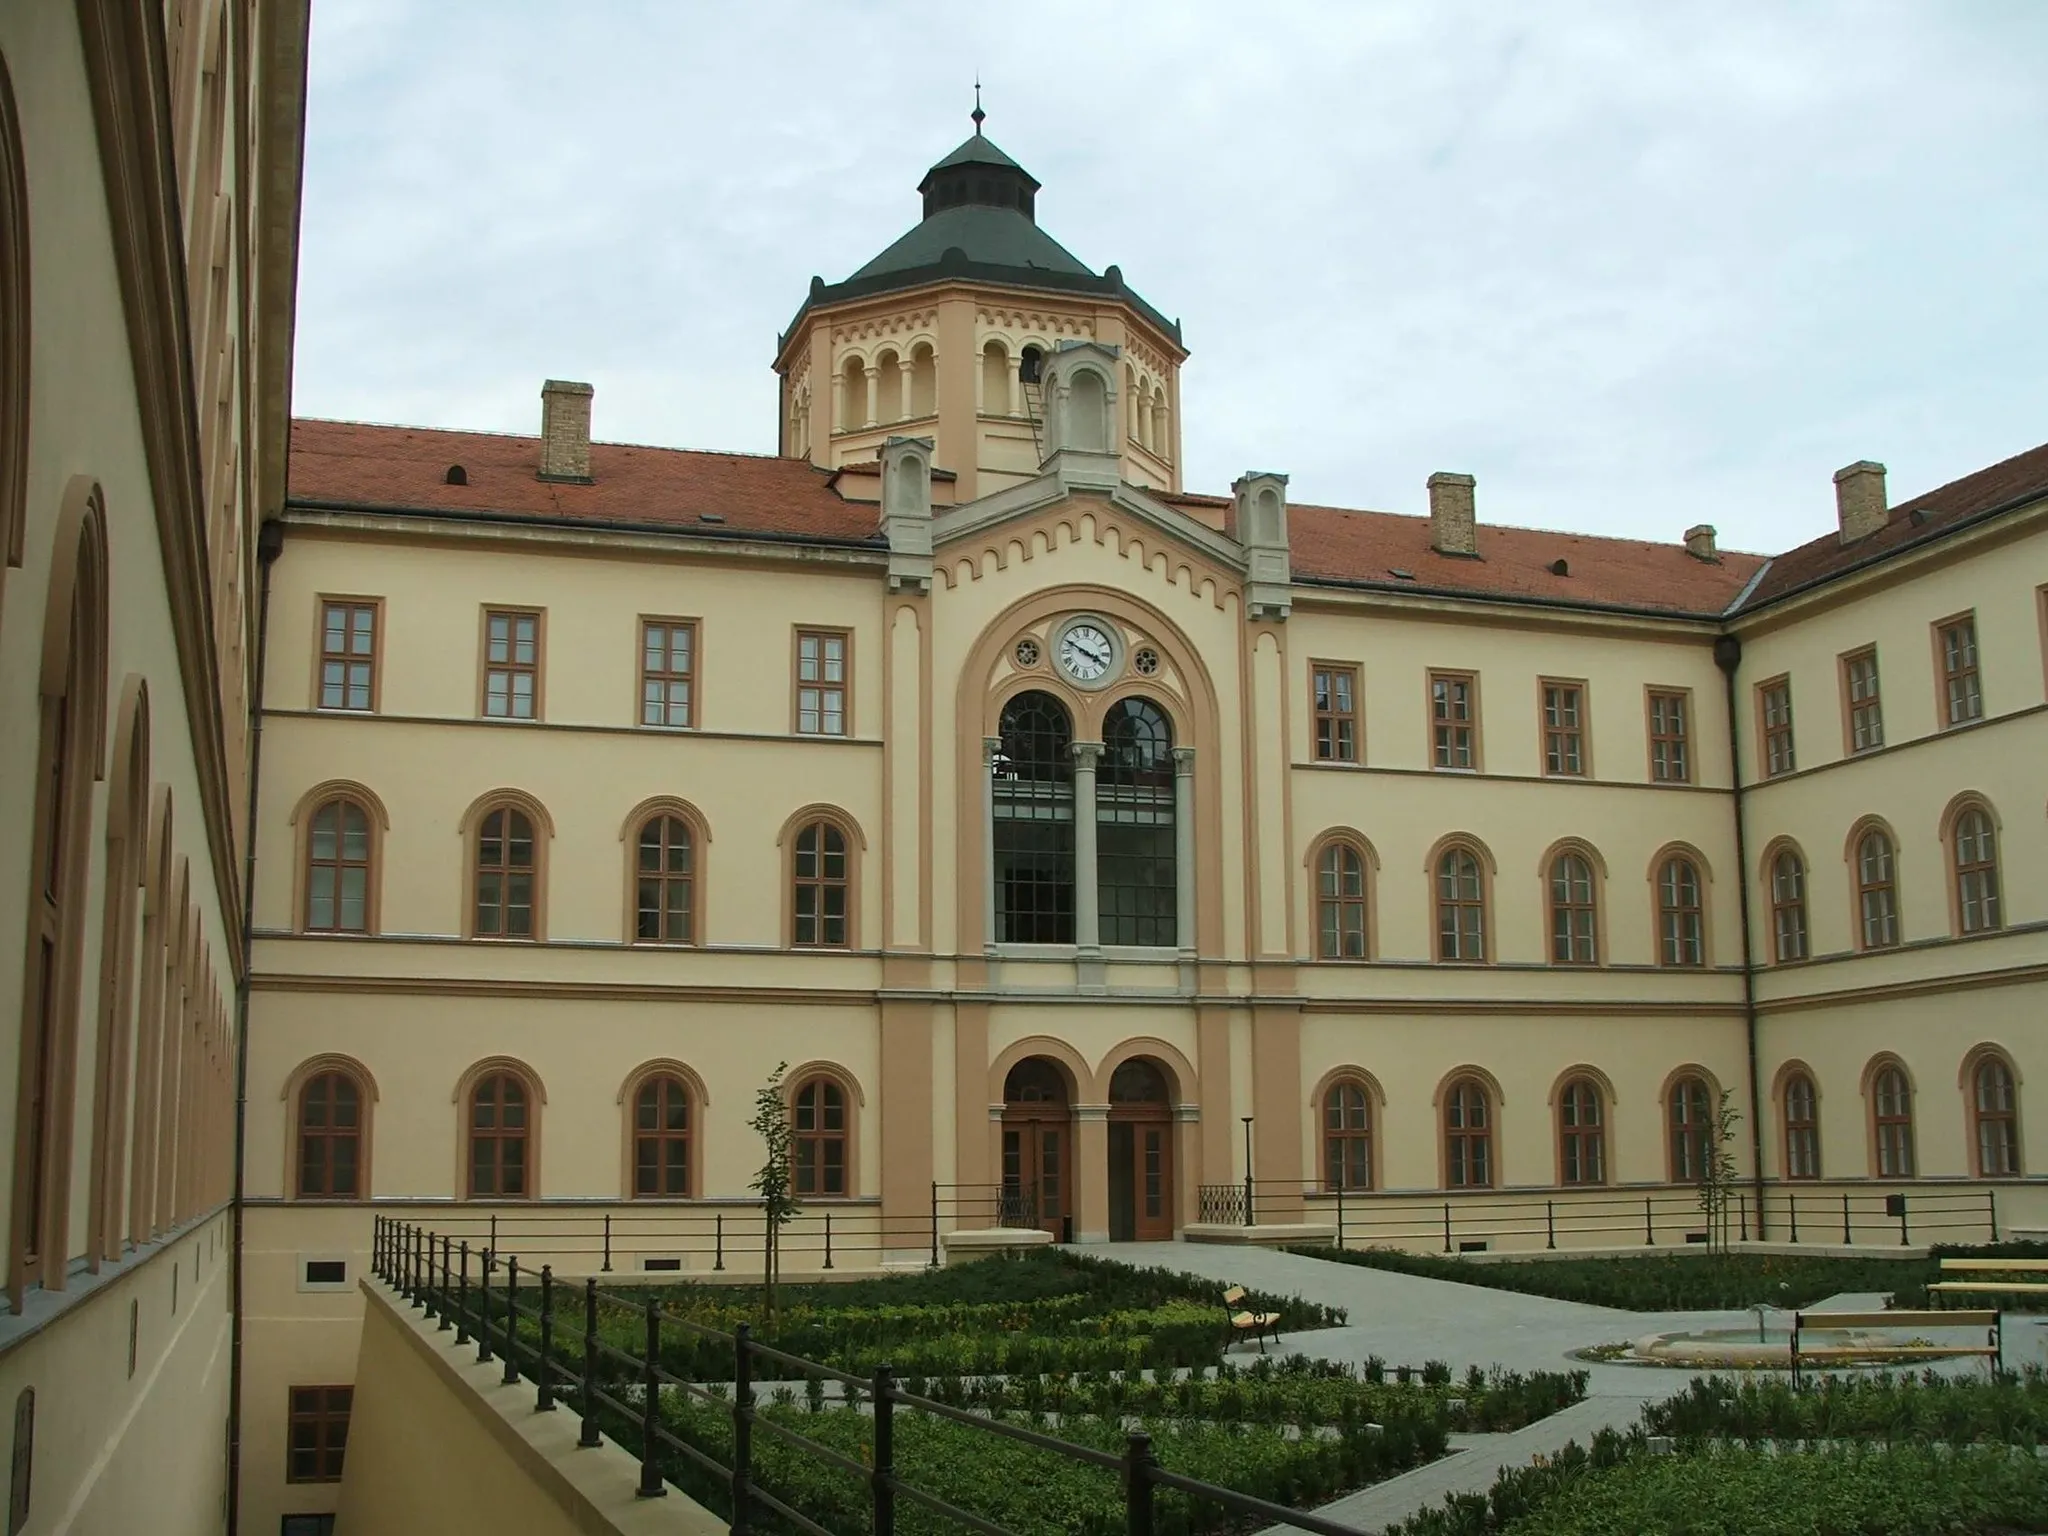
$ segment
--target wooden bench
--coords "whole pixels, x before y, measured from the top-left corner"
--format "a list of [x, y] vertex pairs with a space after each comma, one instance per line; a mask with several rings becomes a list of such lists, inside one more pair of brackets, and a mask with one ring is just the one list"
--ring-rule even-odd
[[1223, 1301], [1229, 1319], [1230, 1341], [1249, 1335], [1258, 1341], [1261, 1353], [1265, 1353], [1265, 1339], [1270, 1336], [1275, 1345], [1279, 1345], [1278, 1324], [1281, 1316], [1276, 1312], [1254, 1312], [1243, 1308], [1247, 1292], [1242, 1286], [1230, 1286], [1223, 1294]]
[[[1998, 1310], [1844, 1312], [1795, 1311], [1790, 1341], [1790, 1363], [1794, 1387], [1801, 1384], [1802, 1364], [1830, 1361], [1909, 1360], [1966, 1355], [1992, 1358], [1995, 1369], [2002, 1369], [2002, 1319]], [[1987, 1330], [1987, 1342], [1982, 1345], [1882, 1344], [1802, 1346], [1802, 1332], [1817, 1330], [1855, 1330], [1982, 1327]]]
[[1929, 1285], [1929, 1293], [1939, 1298], [1954, 1294], [1986, 1294], [2024, 1296], [2048, 1296], [2048, 1259], [2004, 1258], [1945, 1258], [1939, 1261], [1942, 1275], [2039, 1275], [2041, 1280], [1985, 1279], [1943, 1279]]

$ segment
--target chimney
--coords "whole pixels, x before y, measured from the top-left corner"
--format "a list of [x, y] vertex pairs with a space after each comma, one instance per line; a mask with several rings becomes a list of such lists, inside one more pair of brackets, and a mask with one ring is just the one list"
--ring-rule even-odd
[[1834, 474], [1841, 544], [1850, 544], [1883, 528], [1889, 519], [1884, 465], [1866, 460], [1853, 463]]
[[1716, 546], [1716, 529], [1711, 525], [1700, 524], [1685, 530], [1683, 540], [1687, 553], [1692, 557], [1703, 562], [1718, 563], [1719, 559]]
[[1475, 478], [1467, 474], [1436, 472], [1426, 481], [1430, 499], [1431, 546], [1441, 554], [1464, 557], [1476, 557]]
[[543, 480], [590, 483], [590, 423], [594, 388], [588, 383], [552, 380], [546, 380], [541, 391], [543, 406], [539, 478]]

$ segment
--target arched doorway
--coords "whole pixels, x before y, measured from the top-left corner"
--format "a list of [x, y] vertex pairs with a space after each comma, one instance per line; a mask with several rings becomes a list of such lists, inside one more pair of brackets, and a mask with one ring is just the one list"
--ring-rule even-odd
[[1120, 1064], [1112, 1074], [1109, 1092], [1108, 1129], [1109, 1226], [1111, 1241], [1157, 1241], [1171, 1239], [1174, 1230], [1173, 1147], [1173, 1115], [1168, 1077], [1157, 1061], [1136, 1056]]
[[1036, 1226], [1053, 1234], [1056, 1240], [1071, 1240], [1072, 1190], [1072, 1113], [1068, 1083], [1060, 1067], [1045, 1057], [1033, 1056], [1016, 1063], [1005, 1078], [1001, 1152], [1002, 1204], [1000, 1226]]

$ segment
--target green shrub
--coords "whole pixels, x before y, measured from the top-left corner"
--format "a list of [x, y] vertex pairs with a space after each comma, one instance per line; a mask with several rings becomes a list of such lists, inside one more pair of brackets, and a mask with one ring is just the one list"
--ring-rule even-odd
[[2031, 1365], [2018, 1374], [1992, 1381], [1982, 1377], [1948, 1377], [1936, 1374], [1821, 1377], [1813, 1386], [1795, 1390], [1783, 1378], [1695, 1378], [1684, 1392], [1644, 1409], [1645, 1430], [1691, 1443], [1713, 1438], [1759, 1443], [1772, 1440], [1876, 1439], [1961, 1443], [2035, 1444], [2048, 1437], [2048, 1374]]

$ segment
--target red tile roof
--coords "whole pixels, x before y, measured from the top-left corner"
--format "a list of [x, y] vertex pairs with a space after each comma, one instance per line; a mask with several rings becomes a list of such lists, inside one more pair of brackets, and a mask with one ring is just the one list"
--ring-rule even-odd
[[1834, 531], [1778, 557], [1742, 607], [1746, 612], [1825, 580], [1945, 535], [1976, 517], [2048, 497], [2048, 444], [2044, 444], [1892, 507], [1885, 527], [1845, 546]]
[[[848, 502], [829, 487], [830, 473], [799, 459], [601, 443], [591, 446], [591, 485], [538, 480], [539, 440], [535, 437], [299, 419], [292, 424], [289, 495], [293, 502], [653, 526], [713, 534], [723, 530], [848, 542], [878, 538], [876, 505]], [[460, 464], [467, 475], [464, 486], [445, 483], [449, 467]], [[706, 513], [723, 517], [723, 526], [700, 521]]]

